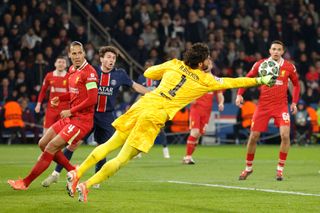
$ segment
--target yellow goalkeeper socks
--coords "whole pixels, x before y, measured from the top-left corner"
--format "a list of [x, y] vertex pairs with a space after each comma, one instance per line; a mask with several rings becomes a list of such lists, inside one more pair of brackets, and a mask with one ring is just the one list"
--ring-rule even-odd
[[88, 180], [85, 182], [88, 189], [89, 188], [95, 184], [101, 183], [103, 181], [107, 179], [111, 176], [116, 172], [131, 159], [139, 153], [140, 151], [135, 148], [134, 148], [127, 144], [124, 144], [124, 145], [117, 157], [114, 158], [107, 162], [99, 171]]
[[116, 131], [110, 139], [104, 143], [100, 145], [94, 149], [80, 166], [77, 170], [77, 176], [80, 178], [87, 170], [98, 162], [102, 159], [106, 157], [107, 153], [108, 154], [122, 145], [123, 145], [126, 140], [128, 136], [124, 133], [119, 131]]

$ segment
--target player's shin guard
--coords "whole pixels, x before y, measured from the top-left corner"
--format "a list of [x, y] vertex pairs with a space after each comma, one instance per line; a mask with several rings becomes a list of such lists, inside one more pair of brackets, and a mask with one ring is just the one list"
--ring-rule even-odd
[[74, 170], [76, 168], [72, 165], [71, 165], [69, 161], [61, 151], [59, 151], [55, 153], [54, 157], [54, 161], [61, 165], [62, 166], [68, 171]]
[[277, 167], [278, 172], [279, 171], [283, 171], [285, 163], [287, 156], [288, 153], [280, 152], [279, 155], [279, 159]]
[[100, 145], [93, 150], [86, 159], [79, 167], [77, 170], [77, 176], [80, 178], [84, 173], [86, 171], [91, 167], [104, 158], [112, 151], [123, 145], [127, 137], [127, 135], [119, 131], [116, 131], [112, 137], [106, 142]]
[[[73, 151], [68, 150], [70, 149], [65, 148], [63, 151], [64, 156], [69, 160], [72, 158], [73, 152]], [[63, 167], [62, 165], [58, 164], [57, 163], [55, 170], [58, 174], [59, 173], [62, 171]]]
[[244, 170], [248, 171], [251, 171], [252, 169], [253, 162], [255, 153], [247, 153], [246, 160], [246, 169]]
[[33, 180], [35, 179], [46, 170], [49, 166], [53, 159], [54, 155], [53, 155], [48, 152], [44, 151], [39, 159], [28, 176], [25, 178], [23, 180], [26, 186], [28, 187]]
[[197, 144], [197, 138], [190, 135], [187, 140], [186, 152], [186, 156], [191, 156], [193, 153]]

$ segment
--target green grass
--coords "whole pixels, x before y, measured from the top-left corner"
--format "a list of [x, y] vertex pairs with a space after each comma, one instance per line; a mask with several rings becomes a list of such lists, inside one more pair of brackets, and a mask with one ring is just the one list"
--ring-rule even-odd
[[[258, 146], [254, 166], [254, 173], [245, 181], [237, 181], [238, 176], [244, 167], [245, 147], [241, 146], [213, 146], [209, 147], [201, 146], [196, 150], [194, 157], [197, 165], [182, 165], [181, 161], [185, 150], [185, 146], [170, 146], [171, 159], [163, 159], [161, 146], [155, 146], [149, 154], [145, 155], [140, 159], [135, 159], [107, 181], [103, 183], [100, 189], [91, 189], [89, 194], [88, 203], [79, 203], [76, 198], [69, 198], [65, 190], [65, 170], [62, 174], [60, 182], [48, 188], [44, 188], [39, 184], [54, 169], [53, 164], [48, 170], [32, 183], [27, 191], [13, 191], [5, 181], [27, 175], [34, 164], [40, 152], [36, 145], [7, 146], [3, 144], [0, 148], [0, 212], [59, 212], [95, 212], [138, 213], [153, 212], [157, 213], [168, 212], [178, 213], [219, 212], [320, 212], [320, 196], [307, 196], [266, 192], [251, 190], [231, 189], [201, 185], [190, 185], [167, 182], [176, 181], [204, 184], [210, 184], [282, 191], [290, 191], [314, 194], [320, 195], [319, 177], [320, 161], [319, 155], [320, 151], [320, 146], [298, 147], [292, 147], [289, 154], [285, 170], [285, 180], [281, 182], [275, 181], [275, 173], [279, 146]], [[73, 163], [80, 163], [94, 147], [82, 146], [74, 155]], [[93, 172], [93, 168], [81, 179], [86, 180]]]

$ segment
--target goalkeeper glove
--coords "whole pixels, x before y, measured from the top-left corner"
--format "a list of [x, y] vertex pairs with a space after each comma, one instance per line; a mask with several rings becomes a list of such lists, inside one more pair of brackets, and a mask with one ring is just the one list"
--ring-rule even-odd
[[256, 82], [261, 85], [261, 84], [265, 85], [269, 87], [272, 87], [276, 82], [277, 76], [272, 75], [269, 75], [265, 76], [256, 78]]

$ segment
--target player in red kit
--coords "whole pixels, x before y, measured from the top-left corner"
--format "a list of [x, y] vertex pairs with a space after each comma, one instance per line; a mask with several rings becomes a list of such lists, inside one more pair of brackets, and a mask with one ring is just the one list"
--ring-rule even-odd
[[[195, 162], [192, 157], [192, 155], [198, 143], [201, 136], [205, 133], [207, 125], [208, 125], [212, 109], [213, 101], [215, 93], [214, 92], [210, 92], [197, 99], [195, 102], [191, 103], [190, 112], [190, 134], [188, 137], [186, 145], [186, 155], [183, 159], [183, 164], [195, 164]], [[219, 111], [223, 111], [224, 107], [224, 97], [222, 92], [218, 90], [217, 94], [218, 100], [218, 107]]]
[[[279, 75], [273, 88], [271, 87], [261, 86], [259, 101], [253, 116], [250, 135], [248, 139], [246, 161], [246, 167], [239, 176], [239, 180], [245, 180], [253, 171], [252, 166], [256, 149], [256, 145], [261, 133], [267, 131], [269, 120], [273, 117], [275, 125], [279, 128], [281, 140], [278, 165], [277, 166], [276, 180], [280, 181], [283, 180], [283, 170], [290, 146], [290, 116], [288, 110], [288, 101], [287, 94], [289, 78], [293, 85], [293, 96], [292, 103], [290, 106], [290, 112], [294, 115], [297, 111], [296, 105], [299, 99], [300, 87], [299, 87], [297, 71], [294, 65], [288, 61], [282, 58], [285, 49], [284, 44], [280, 41], [277, 40], [272, 42], [269, 51], [270, 57], [280, 65]], [[251, 70], [247, 75], [247, 77], [253, 77], [258, 75], [258, 70], [261, 63], [267, 59], [262, 59], [254, 64]], [[239, 88], [236, 100], [236, 106], [241, 106], [243, 99], [242, 95], [245, 90]]]
[[64, 155], [61, 150], [66, 144], [75, 145], [90, 131], [93, 125], [93, 118], [94, 108], [97, 101], [97, 74], [95, 70], [86, 60], [83, 45], [79, 42], [75, 41], [70, 44], [68, 55], [73, 64], [69, 69], [69, 77], [68, 81], [69, 85], [69, 92], [64, 95], [52, 98], [51, 105], [58, 106], [60, 101], [65, 101], [69, 100], [70, 104], [70, 109], [64, 110], [60, 112], [61, 119], [48, 129], [44, 136], [39, 140], [39, 147], [43, 152], [28, 176], [22, 179], [14, 180], [8, 180], [8, 184], [15, 190], [26, 190], [34, 179], [35, 179], [47, 169], [53, 160], [63, 166], [68, 171], [74, 170], [76, 168], [70, 164], [68, 159]]
[[[190, 134], [188, 137], [186, 145], [186, 155], [183, 159], [182, 164], [196, 164], [192, 157], [192, 155], [198, 143], [201, 136], [205, 133], [207, 125], [208, 125], [212, 109], [214, 96], [215, 92], [209, 92], [191, 103], [190, 112]], [[224, 107], [224, 97], [222, 91], [217, 91], [218, 105], [219, 111], [223, 111]], [[213, 64], [211, 60], [209, 60], [208, 70], [212, 70]]]
[[35, 108], [35, 112], [38, 113], [40, 112], [41, 104], [46, 95], [47, 91], [49, 87], [50, 92], [47, 106], [45, 115], [43, 128], [44, 128], [43, 134], [47, 129], [60, 119], [60, 113], [62, 110], [69, 109], [69, 101], [61, 101], [57, 107], [53, 107], [50, 103], [50, 101], [53, 97], [60, 96], [68, 92], [68, 74], [66, 70], [67, 63], [65, 58], [61, 56], [58, 56], [55, 62], [55, 71], [50, 72], [46, 75], [41, 89], [38, 98], [37, 104]]

